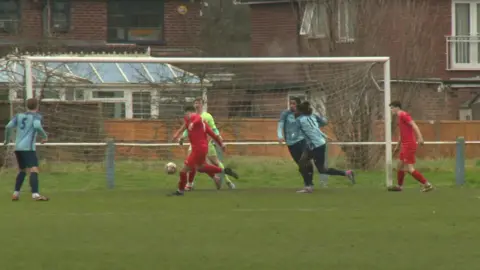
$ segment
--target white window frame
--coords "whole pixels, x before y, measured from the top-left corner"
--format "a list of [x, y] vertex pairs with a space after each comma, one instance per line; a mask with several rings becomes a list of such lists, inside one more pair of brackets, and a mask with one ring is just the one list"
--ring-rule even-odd
[[[154, 112], [155, 114], [155, 118], [158, 118], [159, 110], [158, 106], [154, 106], [156, 105], [155, 101], [157, 97], [156, 94], [154, 98], [154, 93], [158, 92], [157, 91], [149, 90], [133, 90], [135, 91], [131, 91], [132, 101], [132, 107], [131, 105], [132, 111], [132, 118], [135, 119], [144, 119], [142, 120], [154, 119]], [[133, 95], [136, 93], [149, 93], [150, 95], [150, 118], [134, 118], [134, 111], [133, 109], [134, 105], [133, 100]], [[153, 107], [158, 107], [154, 109]]]
[[[299, 34], [302, 36], [305, 36], [312, 39], [321, 38], [326, 38], [328, 29], [328, 23], [325, 3], [317, 1], [315, 2], [308, 2], [306, 3]], [[314, 27], [314, 17], [317, 17], [318, 19], [317, 23], [324, 22], [325, 26], [323, 29], [323, 33], [318, 31], [320, 30]]]
[[[354, 29], [350, 29], [350, 20], [355, 20], [350, 17], [352, 12], [356, 12], [356, 10], [350, 11], [355, 3], [352, 3], [353, 0], [337, 0], [337, 43], [353, 43], [355, 40], [355, 25]], [[345, 30], [344, 36], [342, 34], [342, 26]], [[341, 8], [343, 4], [343, 9]]]
[[[452, 20], [451, 27], [451, 31], [453, 38], [450, 45], [450, 65], [451, 69], [458, 70], [475, 70], [480, 68], [479, 53], [479, 48], [480, 44], [479, 40], [480, 36], [480, 29], [477, 29], [477, 21], [480, 14], [477, 14], [477, 5], [480, 5], [480, 0], [453, 0], [451, 4], [451, 16]], [[457, 43], [455, 37], [457, 36], [456, 31], [456, 4], [469, 4], [470, 6], [469, 18], [470, 34], [470, 38], [477, 36], [477, 39], [472, 42], [468, 42], [469, 46], [469, 63], [457, 63], [456, 56], [456, 47]]]

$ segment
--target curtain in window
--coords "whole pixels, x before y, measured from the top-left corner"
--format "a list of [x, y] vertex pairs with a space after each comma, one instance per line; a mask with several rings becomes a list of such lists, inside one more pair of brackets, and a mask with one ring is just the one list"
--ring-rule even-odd
[[455, 63], [461, 64], [464, 63], [470, 63], [470, 45], [469, 41], [470, 31], [470, 4], [466, 3], [459, 3], [455, 5], [455, 34], [457, 37], [454, 44], [455, 48]]

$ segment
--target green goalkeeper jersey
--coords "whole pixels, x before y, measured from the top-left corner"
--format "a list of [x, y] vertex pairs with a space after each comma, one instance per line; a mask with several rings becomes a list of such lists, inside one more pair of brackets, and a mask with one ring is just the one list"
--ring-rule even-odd
[[[201, 117], [208, 125], [216, 135], [220, 135], [220, 133], [216, 126], [215, 122], [212, 115], [211, 114], [207, 112], [203, 112], [201, 115]], [[184, 138], [188, 136], [188, 130], [186, 129], [183, 134], [183, 138]]]

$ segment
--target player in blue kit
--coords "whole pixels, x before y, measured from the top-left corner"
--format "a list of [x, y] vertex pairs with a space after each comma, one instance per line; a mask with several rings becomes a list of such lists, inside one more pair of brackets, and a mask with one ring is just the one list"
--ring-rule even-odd
[[[300, 166], [300, 160], [307, 146], [305, 138], [300, 130], [296, 121], [297, 107], [302, 101], [296, 97], [291, 97], [289, 103], [289, 109], [282, 112], [277, 126], [277, 135], [280, 143], [286, 143], [289, 151], [293, 159], [299, 167], [299, 170], [303, 178], [305, 187], [313, 185], [313, 167], [311, 163], [307, 163], [306, 166]], [[320, 128], [327, 124], [326, 118], [316, 115], [312, 115]], [[303, 193], [305, 189], [297, 191]]]
[[[311, 165], [312, 158], [317, 169], [320, 174], [343, 176], [347, 177], [355, 185], [355, 179], [354, 172], [350, 170], [345, 171], [332, 168], [325, 168], [326, 140], [326, 135], [321, 131], [316, 117], [313, 115], [310, 103], [305, 101], [297, 106], [297, 108], [299, 115], [296, 121], [299, 129], [306, 142], [307, 149], [305, 149], [299, 162], [301, 167], [302, 166], [306, 167]], [[302, 193], [311, 193], [313, 190], [313, 181], [306, 184]]]
[[35, 99], [27, 99], [27, 105], [28, 111], [24, 113], [19, 113], [7, 124], [5, 132], [5, 146], [9, 142], [12, 130], [16, 128], [15, 153], [19, 168], [19, 172], [16, 179], [15, 188], [12, 198], [13, 202], [19, 200], [20, 190], [27, 174], [30, 173], [30, 177], [29, 177], [32, 195], [32, 198], [37, 201], [48, 201], [48, 198], [39, 194], [38, 165], [38, 159], [36, 155], [36, 138], [38, 133], [42, 138], [42, 143], [47, 142], [47, 135], [42, 126], [42, 116], [38, 112], [38, 108], [39, 102]]

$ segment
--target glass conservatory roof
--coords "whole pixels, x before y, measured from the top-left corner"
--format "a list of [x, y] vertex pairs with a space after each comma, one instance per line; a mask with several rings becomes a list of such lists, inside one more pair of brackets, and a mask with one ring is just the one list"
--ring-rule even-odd
[[[51, 81], [71, 81], [79, 80], [95, 84], [110, 83], [110, 84], [139, 83], [159, 83], [172, 84], [179, 83], [196, 84], [201, 82], [199, 77], [191, 73], [169, 64], [159, 63], [72, 63], [49, 62], [45, 63], [34, 63], [32, 70], [33, 80], [39, 82], [44, 81], [48, 78]], [[21, 61], [17, 62], [0, 60], [0, 82], [23, 82], [25, 69]]]

